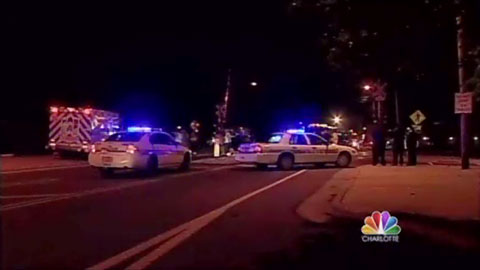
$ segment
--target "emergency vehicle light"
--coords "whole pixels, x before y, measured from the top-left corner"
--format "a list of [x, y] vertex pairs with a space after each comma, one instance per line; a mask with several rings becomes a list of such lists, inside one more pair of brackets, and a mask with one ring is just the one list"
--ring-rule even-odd
[[328, 124], [312, 123], [308, 125], [308, 128], [320, 128], [318, 127], [324, 128], [333, 129], [336, 127], [330, 126]]
[[291, 133], [293, 134], [298, 133], [302, 133], [306, 132], [302, 129], [290, 129], [286, 131], [288, 132], [286, 133]]
[[129, 132], [151, 132], [152, 130], [152, 128], [148, 127], [137, 127], [133, 126], [135, 127], [128, 127], [127, 130]]
[[132, 145], [128, 145], [127, 149], [126, 150], [127, 153], [134, 154], [137, 150], [138, 152], [138, 148], [136, 146]]
[[257, 153], [261, 153], [263, 152], [263, 148], [259, 145], [255, 145], [254, 149], [253, 147], [253, 152]]

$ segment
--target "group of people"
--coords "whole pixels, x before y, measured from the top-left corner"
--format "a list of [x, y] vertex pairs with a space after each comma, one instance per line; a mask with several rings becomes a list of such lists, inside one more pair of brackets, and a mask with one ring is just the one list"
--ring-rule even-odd
[[[407, 166], [413, 166], [417, 164], [417, 152], [418, 134], [411, 127], [406, 130], [401, 126], [397, 126], [393, 131], [393, 141], [392, 145], [393, 157], [392, 165], [395, 166], [404, 164], [404, 160], [405, 144], [408, 155], [408, 159]], [[385, 131], [382, 125], [376, 124], [372, 129], [371, 135], [373, 144], [372, 145], [372, 156], [373, 160], [371, 164], [376, 165], [379, 163], [386, 166], [385, 152], [386, 144], [386, 140]]]

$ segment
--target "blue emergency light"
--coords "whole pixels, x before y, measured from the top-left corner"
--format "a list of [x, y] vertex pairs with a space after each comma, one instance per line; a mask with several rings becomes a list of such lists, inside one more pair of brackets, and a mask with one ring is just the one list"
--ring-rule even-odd
[[134, 126], [132, 127], [128, 127], [127, 130], [129, 132], [151, 132], [152, 130], [152, 128], [150, 127], [138, 127]]
[[302, 129], [289, 129], [288, 128], [287, 133], [296, 134], [300, 133], [301, 134], [306, 132]]

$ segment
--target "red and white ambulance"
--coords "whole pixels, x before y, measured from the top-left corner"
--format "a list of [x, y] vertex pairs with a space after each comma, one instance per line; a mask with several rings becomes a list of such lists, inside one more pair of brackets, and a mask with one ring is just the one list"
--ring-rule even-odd
[[66, 152], [82, 152], [86, 153], [90, 152], [91, 145], [104, 139], [120, 130], [120, 121], [119, 114], [108, 111], [89, 108], [57, 107], [51, 106], [50, 111], [49, 138], [48, 147], [57, 153], [62, 154]]

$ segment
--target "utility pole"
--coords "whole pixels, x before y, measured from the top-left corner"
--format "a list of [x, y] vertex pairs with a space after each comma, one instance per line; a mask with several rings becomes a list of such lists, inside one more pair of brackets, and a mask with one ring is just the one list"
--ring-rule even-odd
[[400, 124], [399, 107], [398, 97], [398, 93], [396, 89], [394, 91], [395, 106], [396, 118], [396, 123], [398, 127]]
[[213, 157], [220, 157], [224, 151], [224, 148], [222, 148], [225, 142], [225, 126], [227, 121], [227, 117], [228, 103], [230, 91], [231, 83], [231, 69], [228, 69], [226, 87], [224, 99], [222, 103], [216, 106], [217, 109], [216, 113], [217, 117], [217, 122], [214, 135], [214, 140]]
[[[463, 64], [464, 60], [463, 48], [464, 50], [463, 41], [463, 33], [464, 35], [462, 16], [462, 9], [460, 8], [459, 14], [456, 18], [457, 32], [457, 46], [458, 64], [459, 86], [459, 92], [462, 93], [466, 92], [465, 83], [465, 77]], [[470, 138], [468, 130], [469, 127], [468, 114], [462, 113], [460, 117], [461, 148], [460, 146], [461, 153], [461, 157], [462, 169], [469, 169], [470, 166], [469, 161], [469, 140]]]
[[231, 69], [228, 69], [227, 79], [226, 86], [225, 95], [223, 100], [224, 101], [215, 107], [217, 107], [217, 111], [216, 112], [217, 118], [216, 133], [219, 134], [223, 133], [225, 124], [226, 124], [227, 118], [228, 103], [229, 99], [231, 80]]
[[226, 87], [226, 89], [224, 101], [225, 110], [224, 117], [225, 122], [226, 122], [227, 114], [228, 104], [229, 96], [231, 81], [231, 70], [229, 67], [228, 71]]
[[382, 105], [381, 107], [382, 102], [381, 101], [377, 101], [377, 118], [380, 124], [383, 124], [382, 109]]

